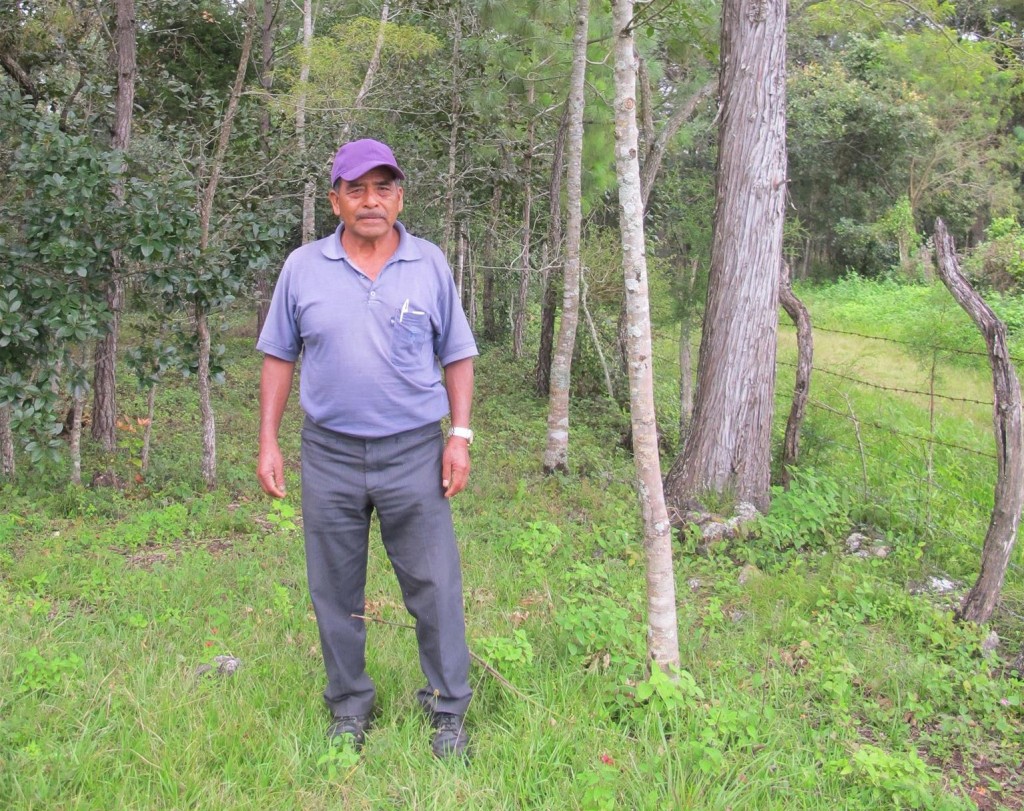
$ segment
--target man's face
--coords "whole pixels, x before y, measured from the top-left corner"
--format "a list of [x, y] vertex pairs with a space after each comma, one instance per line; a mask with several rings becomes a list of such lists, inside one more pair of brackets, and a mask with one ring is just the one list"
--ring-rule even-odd
[[353, 181], [341, 180], [337, 188], [330, 191], [329, 196], [334, 213], [343, 221], [346, 232], [361, 239], [376, 240], [390, 233], [403, 207], [403, 189], [398, 183], [391, 170], [385, 167], [377, 167]]

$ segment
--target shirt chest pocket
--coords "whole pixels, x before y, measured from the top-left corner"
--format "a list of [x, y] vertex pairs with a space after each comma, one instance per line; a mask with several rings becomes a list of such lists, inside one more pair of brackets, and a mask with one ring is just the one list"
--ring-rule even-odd
[[429, 359], [427, 351], [432, 345], [432, 328], [428, 314], [410, 308], [392, 318], [391, 361], [396, 367], [402, 369], [418, 369], [426, 365]]

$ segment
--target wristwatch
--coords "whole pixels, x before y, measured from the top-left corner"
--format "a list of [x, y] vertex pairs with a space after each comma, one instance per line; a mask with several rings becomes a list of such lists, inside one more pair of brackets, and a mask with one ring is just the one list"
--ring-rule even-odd
[[449, 430], [447, 435], [449, 438], [453, 436], [462, 438], [466, 440], [468, 445], [472, 444], [474, 437], [474, 433], [471, 429], [460, 427], [451, 427]]

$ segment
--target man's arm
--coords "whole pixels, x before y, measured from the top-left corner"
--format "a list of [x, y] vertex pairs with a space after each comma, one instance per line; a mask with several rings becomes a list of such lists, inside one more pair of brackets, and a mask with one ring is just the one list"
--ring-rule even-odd
[[295, 364], [270, 355], [265, 355], [262, 369], [260, 385], [260, 423], [257, 477], [262, 489], [268, 494], [276, 498], [283, 498], [285, 494], [285, 483], [283, 471], [283, 461], [278, 442], [278, 431], [291, 389]]
[[[469, 428], [474, 384], [473, 357], [457, 360], [444, 367], [445, 386], [447, 390], [452, 426]], [[470, 470], [470, 462], [467, 439], [453, 436], [448, 438], [443, 457], [442, 474], [442, 485], [445, 489], [445, 497], [450, 498], [463, 490], [468, 482]]]

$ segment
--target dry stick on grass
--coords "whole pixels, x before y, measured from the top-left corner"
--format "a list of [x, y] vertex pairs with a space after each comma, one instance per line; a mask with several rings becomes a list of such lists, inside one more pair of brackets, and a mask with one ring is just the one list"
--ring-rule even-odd
[[[470, 657], [489, 673], [501, 684], [516, 695], [526, 701], [534, 704], [550, 714], [550, 710], [519, 690], [492, 666], [476, 654], [470, 649]], [[415, 630], [415, 625], [386, 620], [375, 617], [352, 613], [351, 617], [374, 623]]]

